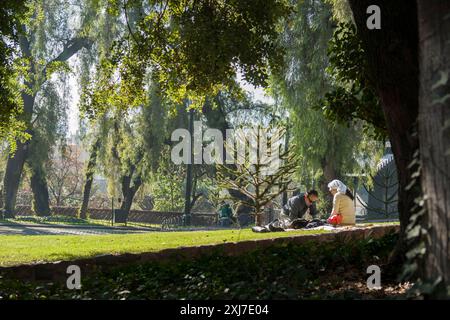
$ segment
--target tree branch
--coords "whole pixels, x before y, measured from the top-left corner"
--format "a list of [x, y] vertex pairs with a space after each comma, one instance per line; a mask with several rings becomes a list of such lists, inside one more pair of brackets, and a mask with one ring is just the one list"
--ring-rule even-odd
[[63, 62], [68, 60], [80, 50], [83, 48], [89, 48], [94, 43], [91, 39], [83, 37], [75, 37], [66, 43], [62, 52], [55, 58], [48, 63], [44, 68], [41, 75], [41, 79], [46, 79], [48, 66], [52, 63], [57, 62]]

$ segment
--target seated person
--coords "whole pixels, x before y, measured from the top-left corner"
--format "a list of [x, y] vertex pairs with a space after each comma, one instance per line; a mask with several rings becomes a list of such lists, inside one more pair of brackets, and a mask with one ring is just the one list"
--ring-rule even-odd
[[355, 199], [352, 194], [345, 184], [338, 180], [332, 180], [328, 185], [330, 192], [333, 196], [333, 207], [332, 212], [330, 216], [327, 221], [329, 223], [336, 226], [355, 225], [356, 216], [356, 212], [353, 200]]
[[229, 226], [232, 224], [233, 220], [233, 213], [231, 207], [228, 203], [224, 202], [222, 202], [219, 211], [219, 225], [225, 227]]
[[289, 199], [288, 199], [287, 203], [283, 206], [283, 214], [288, 217], [292, 220], [302, 218], [309, 208], [310, 215], [314, 218], [317, 216], [317, 211], [314, 203], [318, 200], [318, 192], [313, 189], [309, 191], [304, 193], [301, 193]]
[[309, 209], [310, 214], [314, 219], [317, 215], [317, 211], [314, 203], [318, 200], [318, 192], [313, 189], [305, 193], [301, 193], [289, 199], [288, 200], [281, 213], [279, 219], [276, 219], [264, 227], [254, 227], [251, 229], [255, 232], [282, 231], [287, 228], [301, 228], [307, 225], [309, 221], [301, 219], [307, 211]]

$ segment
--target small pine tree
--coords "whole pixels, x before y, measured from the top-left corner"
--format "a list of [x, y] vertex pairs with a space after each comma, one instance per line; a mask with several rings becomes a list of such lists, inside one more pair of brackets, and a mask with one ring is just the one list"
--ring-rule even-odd
[[[261, 149], [263, 139], [261, 127], [256, 127], [246, 131], [247, 137], [242, 135], [244, 131], [236, 131], [236, 137], [235, 142], [239, 139], [246, 142], [246, 138], [257, 143], [249, 145], [241, 155], [238, 154], [236, 164], [232, 166], [224, 164], [217, 165], [217, 178], [221, 187], [228, 189], [236, 190], [247, 196], [248, 200], [239, 200], [234, 206], [244, 205], [253, 209], [255, 216], [255, 224], [259, 226], [262, 220], [263, 209], [285, 191], [290, 191], [289, 186], [292, 181], [291, 176], [295, 172], [297, 165], [297, 160], [292, 150], [294, 146], [280, 153], [281, 145], [279, 142], [281, 137], [285, 134], [285, 130], [279, 130], [278, 134], [272, 136], [270, 140], [270, 151], [280, 155], [275, 160], [272, 156], [271, 152], [266, 158]], [[234, 144], [230, 145], [226, 144], [227, 153], [236, 155], [238, 150]], [[278, 161], [278, 165], [274, 167], [273, 161]], [[252, 151], [256, 158], [251, 156]], [[278, 138], [278, 141], [274, 141], [274, 138]]]

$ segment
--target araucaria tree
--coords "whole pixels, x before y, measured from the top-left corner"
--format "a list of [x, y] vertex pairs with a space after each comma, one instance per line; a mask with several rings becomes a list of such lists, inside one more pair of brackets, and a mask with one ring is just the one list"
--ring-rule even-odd
[[[245, 195], [248, 199], [239, 199], [234, 205], [238, 205], [242, 204], [253, 209], [255, 217], [255, 223], [257, 226], [261, 225], [263, 210], [267, 206], [284, 192], [287, 191], [289, 186], [292, 181], [292, 176], [296, 169], [297, 164], [297, 160], [292, 149], [285, 151], [280, 151], [282, 144], [282, 139], [284, 130], [279, 130], [269, 138], [266, 137], [265, 130], [260, 127], [253, 127], [255, 128], [244, 130], [237, 130], [234, 139], [235, 143], [226, 144], [226, 153], [231, 154], [236, 160], [235, 166], [229, 166], [221, 164], [217, 164], [217, 179], [220, 186], [224, 188], [238, 191]], [[270, 146], [266, 145], [270, 140]], [[246, 145], [248, 141], [248, 149]]]

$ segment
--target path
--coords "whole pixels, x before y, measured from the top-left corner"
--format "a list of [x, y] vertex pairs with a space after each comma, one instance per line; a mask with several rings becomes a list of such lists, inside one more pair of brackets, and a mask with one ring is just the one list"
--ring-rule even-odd
[[141, 233], [155, 231], [155, 230], [149, 228], [127, 227], [117, 227], [81, 225], [55, 225], [16, 223], [18, 224], [4, 223], [0, 223], [0, 235], [90, 235], [113, 234], [120, 234]]
[[118, 226], [114, 227], [94, 225], [79, 225], [47, 224], [25, 223], [10, 223], [0, 222], [0, 235], [91, 235], [114, 234], [133, 234], [158, 231], [172, 232], [175, 231], [203, 231], [237, 229], [237, 227], [229, 228], [211, 226], [207, 227], [190, 227], [161, 229], [154, 227], [130, 227]]

